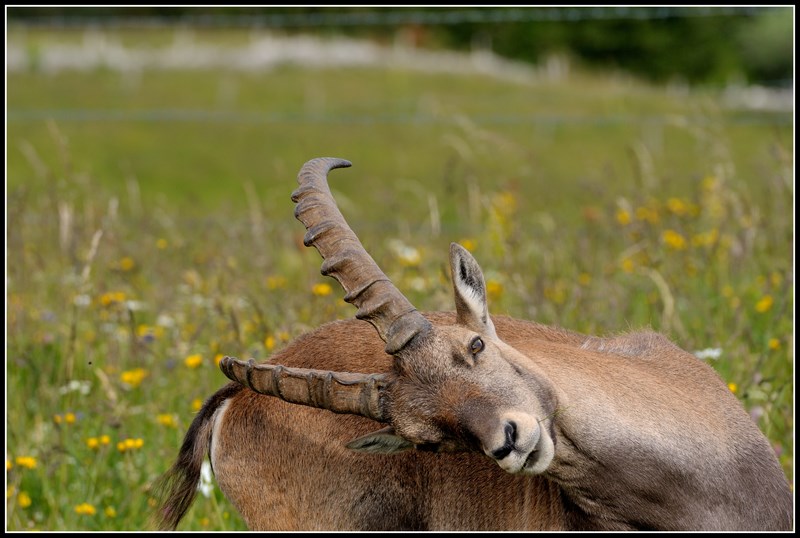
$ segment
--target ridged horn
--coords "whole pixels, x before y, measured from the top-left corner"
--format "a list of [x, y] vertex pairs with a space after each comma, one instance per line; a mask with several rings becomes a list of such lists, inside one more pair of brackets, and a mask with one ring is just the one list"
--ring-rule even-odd
[[229, 378], [259, 393], [277, 397], [287, 402], [325, 409], [337, 413], [360, 415], [381, 422], [387, 422], [381, 402], [381, 395], [387, 384], [386, 374], [366, 374], [335, 372], [320, 370], [288, 367], [269, 364], [256, 364], [254, 360], [243, 361], [232, 357], [224, 357], [219, 364], [221, 370]]
[[400, 351], [417, 335], [427, 330], [431, 325], [392, 283], [365, 249], [340, 212], [330, 191], [327, 181], [327, 175], [331, 169], [350, 167], [350, 161], [333, 158], [318, 158], [307, 161], [298, 174], [299, 187], [292, 193], [292, 200], [297, 203], [294, 215], [308, 228], [303, 244], [316, 247], [323, 259], [321, 274], [335, 278], [341, 284], [346, 293], [344, 300], [358, 307], [356, 317], [367, 321], [373, 325], [386, 345], [386, 353], [394, 354]]

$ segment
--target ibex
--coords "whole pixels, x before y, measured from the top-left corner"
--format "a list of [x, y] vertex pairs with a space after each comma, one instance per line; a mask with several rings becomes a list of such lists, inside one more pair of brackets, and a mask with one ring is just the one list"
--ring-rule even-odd
[[306, 162], [298, 176], [296, 216], [306, 227], [305, 245], [316, 247], [324, 260], [321, 272], [338, 280], [346, 292], [345, 300], [357, 306], [356, 319], [332, 322], [296, 339], [265, 365], [225, 357], [219, 366], [233, 381], [207, 400], [188, 430], [177, 460], [156, 486], [162, 498], [157, 514], [161, 528], [174, 529], [193, 501], [203, 459], [208, 455], [219, 486], [252, 530], [408, 529], [413, 530], [583, 529], [786, 530], [793, 528], [793, 493], [770, 444], [714, 370], [657, 333], [645, 331], [602, 339], [536, 323], [488, 314], [485, 281], [479, 265], [468, 251], [455, 243], [449, 248], [456, 313], [419, 313], [367, 253], [338, 210], [327, 184], [329, 170], [351, 166], [346, 160], [323, 158]]

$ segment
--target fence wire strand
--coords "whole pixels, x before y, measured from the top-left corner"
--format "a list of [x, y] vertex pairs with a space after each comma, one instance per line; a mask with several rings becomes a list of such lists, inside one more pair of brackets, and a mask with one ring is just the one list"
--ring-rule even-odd
[[261, 13], [255, 12], [238, 15], [223, 12], [217, 13], [181, 14], [174, 16], [98, 15], [42, 16], [20, 17], [11, 12], [9, 22], [27, 26], [64, 27], [155, 27], [179, 25], [203, 27], [303, 28], [326, 27], [367, 26], [489, 24], [527, 22], [569, 22], [615, 20], [659, 20], [676, 18], [754, 16], [766, 10], [780, 8], [773, 6], [661, 6], [645, 7], [610, 6], [606, 7], [548, 7], [445, 9], [426, 10], [402, 9], [382, 9], [364, 12], [349, 12]]

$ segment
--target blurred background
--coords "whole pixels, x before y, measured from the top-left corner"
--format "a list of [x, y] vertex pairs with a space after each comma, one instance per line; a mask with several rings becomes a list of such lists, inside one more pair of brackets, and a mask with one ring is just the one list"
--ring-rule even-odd
[[[335, 281], [321, 276], [317, 252], [302, 246], [303, 226], [293, 218], [295, 177], [303, 162], [322, 155], [350, 159], [354, 167], [331, 172], [331, 189], [348, 221], [384, 270], [422, 311], [453, 309], [447, 262], [448, 243], [458, 241], [473, 252], [485, 271], [492, 311], [604, 336], [651, 326], [714, 367], [771, 441], [787, 475], [793, 481], [794, 277], [794, 7], [349, 8], [15, 7], [6, 8], [7, 344], [7, 530], [135, 530], [149, 528], [150, 484], [169, 467], [197, 408], [226, 381], [215, 365], [224, 354], [264, 360], [298, 335], [322, 323], [355, 315]], [[211, 479], [180, 528], [184, 530], [243, 530], [243, 524]]]

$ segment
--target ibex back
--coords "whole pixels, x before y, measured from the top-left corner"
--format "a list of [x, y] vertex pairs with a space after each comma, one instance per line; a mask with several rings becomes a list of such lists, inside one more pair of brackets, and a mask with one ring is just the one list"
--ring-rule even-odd
[[775, 530], [793, 528], [792, 491], [769, 443], [715, 371], [659, 334], [648, 331], [602, 339], [527, 321], [489, 315], [483, 272], [469, 252], [454, 243], [449, 250], [456, 313], [419, 313], [394, 286], [365, 251], [338, 210], [327, 186], [328, 171], [351, 164], [337, 159], [315, 159], [302, 166], [293, 200], [297, 202], [296, 216], [307, 226], [306, 245], [316, 247], [324, 259], [321, 273], [335, 277], [346, 291], [345, 299], [358, 307], [357, 319], [329, 323], [295, 340], [265, 365], [225, 357], [220, 368], [234, 381], [209, 398], [191, 425], [176, 462], [156, 486], [163, 498], [156, 514], [162, 528], [175, 528], [193, 500], [203, 458], [208, 454], [219, 486], [253, 530], [410, 529], [414, 530], [611, 529]]

